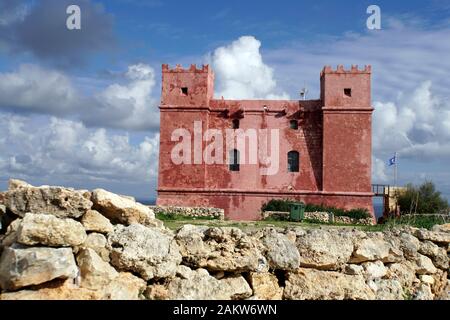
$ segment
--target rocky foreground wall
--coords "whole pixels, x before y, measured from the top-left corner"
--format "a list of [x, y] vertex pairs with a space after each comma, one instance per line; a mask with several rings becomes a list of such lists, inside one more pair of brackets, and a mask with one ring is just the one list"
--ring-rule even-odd
[[433, 231], [411, 228], [396, 229], [384, 232], [365, 232], [344, 228], [311, 229], [293, 228], [279, 229], [267, 228], [246, 233], [239, 229], [186, 225], [176, 231], [171, 231], [154, 218], [153, 211], [130, 198], [113, 194], [104, 190], [80, 191], [59, 187], [34, 187], [13, 179], [8, 191], [2, 195], [3, 206], [0, 210], [2, 224], [0, 270], [1, 299], [448, 299], [448, 282], [450, 227], [446, 225], [438, 227]]

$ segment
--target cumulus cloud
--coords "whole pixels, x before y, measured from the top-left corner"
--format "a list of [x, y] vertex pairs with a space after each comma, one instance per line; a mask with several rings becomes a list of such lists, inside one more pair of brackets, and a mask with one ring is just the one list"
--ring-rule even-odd
[[94, 116], [87, 114], [83, 115], [84, 122], [90, 125], [101, 125], [109, 127], [121, 128], [135, 130], [144, 130], [157, 128], [159, 124], [159, 118], [157, 106], [158, 102], [157, 98], [152, 95], [155, 85], [155, 72], [150, 66], [143, 64], [137, 64], [129, 67], [125, 77], [128, 83], [124, 85], [118, 84], [111, 85], [94, 97], [95, 103]]
[[273, 73], [273, 69], [264, 63], [260, 52], [261, 42], [256, 39], [252, 36], [242, 36], [237, 40], [232, 42], [230, 45], [217, 48], [211, 56], [211, 60], [216, 78], [217, 98], [222, 96], [226, 99], [253, 99], [257, 98], [266, 99], [288, 99], [288, 95], [277, 88], [277, 84]]
[[76, 105], [77, 95], [69, 78], [60, 72], [44, 69], [38, 66], [29, 64], [20, 66], [16, 72], [0, 73], [0, 107], [18, 112], [29, 112], [59, 114], [64, 113], [71, 112]]
[[43, 181], [47, 178], [51, 181], [79, 181], [84, 185], [97, 181], [121, 181], [125, 183], [147, 184], [157, 176], [157, 166], [159, 139], [159, 134], [147, 135], [138, 143], [132, 143], [129, 134], [110, 131], [103, 129], [90, 129], [77, 121], [65, 120], [54, 117], [44, 118], [39, 121], [11, 114], [0, 113], [0, 180], [5, 180], [11, 177], [19, 177], [32, 181], [36, 180]]
[[16, 1], [6, 0], [8, 12], [0, 16], [0, 38], [13, 53], [30, 53], [42, 60], [60, 67], [74, 67], [84, 62], [86, 57], [93, 53], [112, 48], [115, 42], [113, 34], [113, 16], [105, 12], [102, 5], [89, 0], [79, 0], [75, 3], [81, 7], [81, 13], [82, 29], [74, 31], [66, 29], [66, 21], [68, 17], [66, 10], [68, 6], [74, 4], [72, 0], [40, 0], [29, 5], [28, 0]]
[[74, 81], [62, 72], [44, 68], [34, 65], [21, 65], [17, 71], [0, 73], [0, 109], [17, 113], [30, 113], [54, 115], [61, 117], [67, 117], [80, 120], [85, 124], [91, 127], [102, 127], [133, 130], [133, 131], [158, 129], [159, 119], [157, 105], [158, 98], [154, 97], [155, 81], [155, 72], [150, 66], [142, 64], [128, 66], [128, 71], [122, 76], [122, 83], [114, 83], [103, 89], [96, 88], [92, 94], [81, 92]]

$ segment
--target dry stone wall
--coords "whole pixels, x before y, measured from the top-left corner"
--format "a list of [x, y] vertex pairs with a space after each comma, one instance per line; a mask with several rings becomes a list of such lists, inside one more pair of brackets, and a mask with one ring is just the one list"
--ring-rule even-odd
[[239, 228], [185, 225], [176, 231], [171, 231], [155, 218], [153, 210], [135, 202], [132, 198], [116, 195], [103, 190], [81, 191], [60, 187], [34, 187], [19, 181], [12, 181], [2, 201], [5, 210], [0, 212], [6, 224], [0, 236], [0, 299], [112, 299], [117, 300], [140, 299], [248, 299], [252, 300], [313, 299], [448, 299], [449, 283], [448, 279], [450, 232], [450, 225], [436, 226], [433, 231], [408, 227], [398, 228], [383, 232], [364, 232], [350, 228], [320, 228], [308, 229], [289, 227], [284, 229], [264, 228], [245, 232]]
[[[336, 216], [332, 213], [326, 212], [304, 212], [304, 219], [309, 220], [316, 221], [322, 223], [334, 223], [354, 225], [372, 225], [374, 222], [372, 218], [357, 219], [346, 216]], [[261, 213], [263, 219], [271, 218], [285, 220], [289, 220], [290, 214], [289, 212], [275, 211], [266, 211]]]
[[224, 210], [219, 208], [203, 207], [189, 207], [167, 206], [149, 206], [149, 208], [153, 210], [156, 214], [172, 215], [181, 216], [194, 217], [192, 218], [207, 217], [222, 220], [224, 220]]

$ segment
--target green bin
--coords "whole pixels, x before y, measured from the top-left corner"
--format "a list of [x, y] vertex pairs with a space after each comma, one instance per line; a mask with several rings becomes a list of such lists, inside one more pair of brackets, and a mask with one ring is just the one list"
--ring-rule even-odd
[[306, 207], [304, 203], [300, 202], [293, 202], [292, 204], [291, 202], [290, 213], [290, 220], [293, 221], [302, 221], [304, 218], [305, 207]]

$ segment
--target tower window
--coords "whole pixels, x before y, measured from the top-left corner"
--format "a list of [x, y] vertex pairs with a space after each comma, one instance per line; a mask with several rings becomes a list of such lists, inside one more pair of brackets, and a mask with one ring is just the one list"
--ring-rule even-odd
[[239, 165], [240, 159], [240, 155], [238, 150], [236, 149], [234, 149], [230, 151], [230, 161], [229, 170], [232, 171], [240, 171], [240, 163]]
[[232, 124], [232, 128], [235, 129], [239, 129], [240, 124], [240, 120], [238, 119], [233, 119]]
[[288, 152], [288, 172], [299, 172], [299, 153], [296, 151], [292, 151]]
[[290, 123], [290, 128], [294, 130], [298, 130], [298, 121], [296, 120], [291, 120]]
[[188, 88], [186, 87], [182, 87], [181, 89], [181, 93], [183, 96], [187, 96], [188, 94]]
[[344, 91], [344, 95], [348, 97], [351, 97], [352, 96], [352, 92], [351, 88], [345, 88]]

